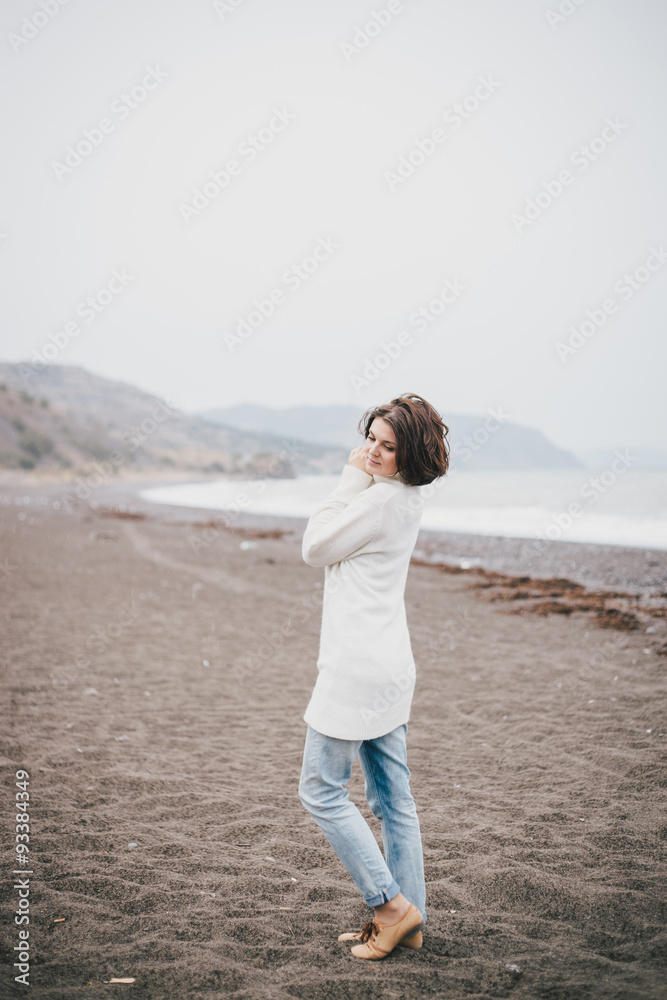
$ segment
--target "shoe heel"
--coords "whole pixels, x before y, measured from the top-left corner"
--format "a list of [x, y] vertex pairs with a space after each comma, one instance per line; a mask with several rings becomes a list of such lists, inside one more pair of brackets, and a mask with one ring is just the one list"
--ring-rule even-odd
[[408, 936], [404, 937], [399, 943], [400, 946], [415, 950], [421, 949], [423, 945], [423, 935], [422, 933], [423, 925], [418, 928]]

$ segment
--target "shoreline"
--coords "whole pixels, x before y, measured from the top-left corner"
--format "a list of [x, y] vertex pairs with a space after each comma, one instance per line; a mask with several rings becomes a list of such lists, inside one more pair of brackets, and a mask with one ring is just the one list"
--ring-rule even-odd
[[[595, 543], [537, 539], [440, 531], [421, 528], [412, 558], [417, 561], [459, 569], [481, 569], [491, 573], [529, 576], [535, 579], [565, 578], [592, 590], [615, 591], [619, 589], [649, 600], [664, 600], [667, 595], [667, 550]], [[307, 518], [251, 513], [226, 513], [218, 509], [164, 504], [143, 499], [139, 492], [154, 487], [194, 482], [191, 477], [167, 478], [129, 478], [89, 488], [90, 496], [83, 500], [77, 494], [76, 482], [26, 478], [23, 483], [0, 480], [0, 503], [6, 496], [15, 504], [18, 497], [34, 498], [37, 505], [58, 502], [72, 509], [108, 510], [130, 514], [139, 514], [162, 521], [245, 530], [280, 531], [287, 541], [299, 542], [307, 523]]]

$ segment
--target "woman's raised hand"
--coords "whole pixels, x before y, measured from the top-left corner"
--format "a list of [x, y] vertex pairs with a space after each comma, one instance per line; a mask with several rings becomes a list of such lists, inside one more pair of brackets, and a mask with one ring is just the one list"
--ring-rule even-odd
[[348, 464], [363, 471], [367, 471], [366, 466], [366, 458], [367, 450], [365, 445], [361, 445], [351, 451], [348, 460]]

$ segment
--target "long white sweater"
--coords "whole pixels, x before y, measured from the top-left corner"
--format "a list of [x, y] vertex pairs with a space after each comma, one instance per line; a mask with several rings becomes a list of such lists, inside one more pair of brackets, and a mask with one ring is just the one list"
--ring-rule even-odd
[[306, 564], [325, 568], [324, 592], [317, 680], [303, 718], [311, 727], [326, 735], [347, 740], [376, 739], [408, 721], [415, 682], [415, 667], [405, 613], [404, 594], [410, 558], [416, 542], [424, 503], [420, 488], [406, 485], [398, 473], [394, 477], [373, 476], [351, 465], [345, 465], [338, 485], [310, 518], [303, 537], [302, 552]]

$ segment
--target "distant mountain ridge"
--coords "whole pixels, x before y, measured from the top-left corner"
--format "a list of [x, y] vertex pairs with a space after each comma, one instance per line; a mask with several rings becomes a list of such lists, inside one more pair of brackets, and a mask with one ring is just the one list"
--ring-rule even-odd
[[[0, 468], [69, 470], [78, 474], [96, 464], [113, 461], [114, 467], [139, 471], [154, 469], [184, 473], [212, 475], [292, 477], [296, 475], [337, 473], [345, 463], [351, 449], [363, 441], [357, 429], [363, 410], [351, 405], [289, 407], [282, 409], [246, 403], [188, 415], [158, 397], [123, 382], [105, 379], [77, 366], [51, 364], [38, 370], [30, 363], [0, 363]], [[451, 471], [481, 471], [578, 470], [598, 466], [607, 452], [586, 453], [580, 457], [553, 445], [540, 431], [512, 423], [504, 413], [491, 411], [479, 416], [452, 414], [440, 411], [450, 429]], [[662, 470], [667, 464], [665, 454], [638, 448], [636, 468]]]
[[258, 475], [289, 479], [299, 472], [316, 473], [329, 470], [329, 462], [343, 463], [346, 457], [341, 449], [324, 449], [319, 445], [308, 445], [270, 433], [256, 433], [208, 422], [199, 416], [185, 414], [170, 403], [125, 383], [105, 379], [77, 366], [50, 364], [38, 370], [29, 361], [23, 364], [0, 362], [0, 468], [69, 470], [78, 474], [105, 463], [115, 471], [156, 469], [202, 474]]
[[[449, 430], [452, 468], [471, 471], [500, 471], [540, 469], [585, 469], [584, 463], [572, 453], [553, 445], [540, 431], [512, 423], [502, 411], [491, 411], [481, 416], [450, 414], [440, 411]], [[209, 421], [255, 433], [268, 431], [301, 438], [310, 442], [350, 449], [361, 443], [362, 439], [356, 428], [363, 412], [357, 407], [347, 405], [333, 406], [303, 406], [281, 409], [251, 404], [202, 411], [199, 415]]]

